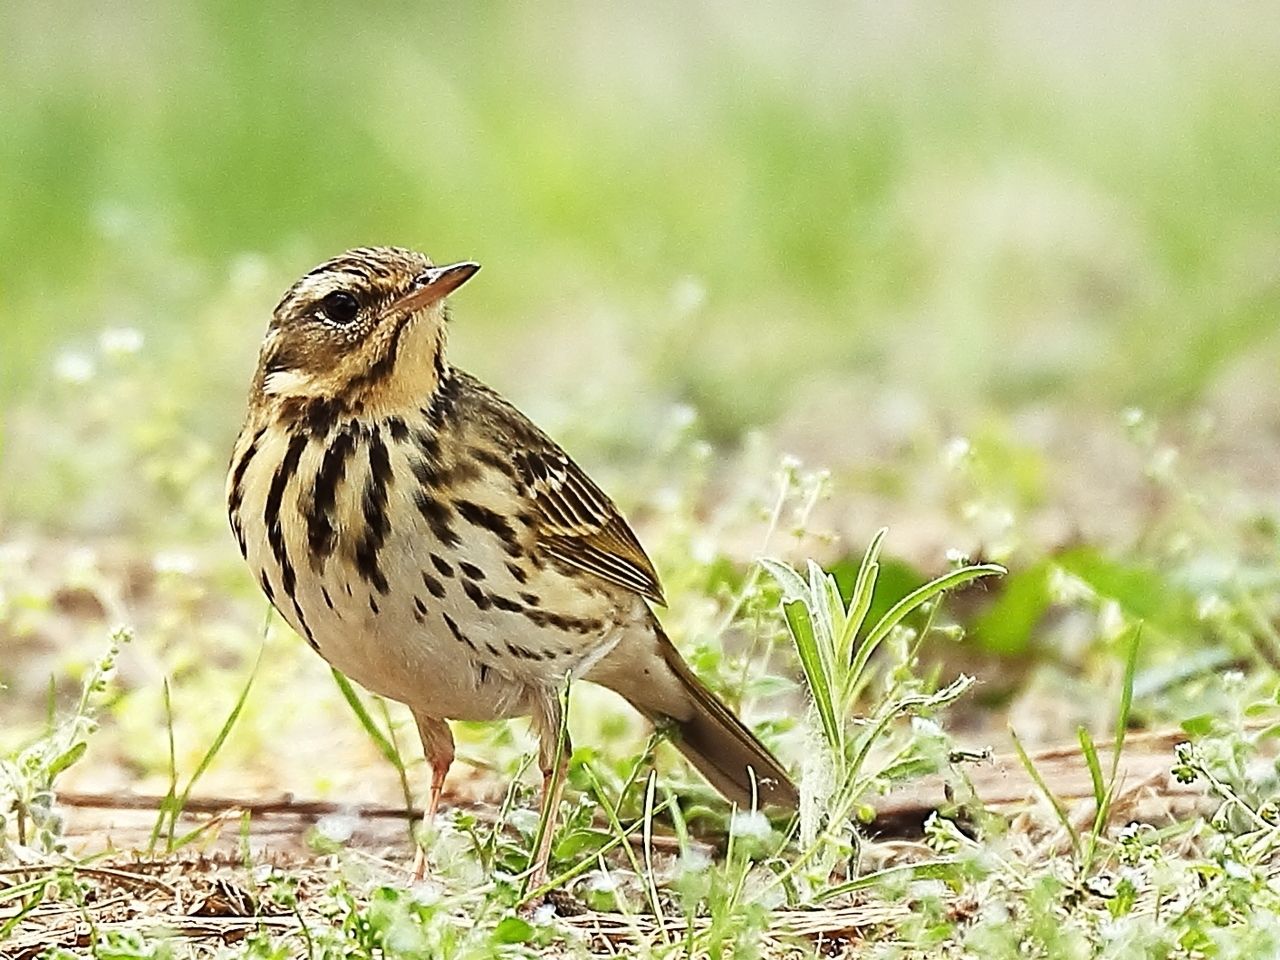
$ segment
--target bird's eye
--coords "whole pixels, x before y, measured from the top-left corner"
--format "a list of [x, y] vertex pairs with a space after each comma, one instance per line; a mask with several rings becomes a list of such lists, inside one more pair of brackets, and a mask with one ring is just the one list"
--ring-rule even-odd
[[359, 310], [359, 303], [353, 295], [343, 289], [327, 294], [320, 302], [321, 311], [326, 319], [337, 324], [348, 324], [356, 318]]

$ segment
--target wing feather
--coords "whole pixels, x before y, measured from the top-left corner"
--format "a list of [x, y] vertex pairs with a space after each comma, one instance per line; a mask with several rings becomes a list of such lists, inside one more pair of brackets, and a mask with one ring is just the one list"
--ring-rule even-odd
[[660, 605], [665, 602], [656, 572], [634, 533], [611, 500], [562, 450], [524, 451], [517, 459], [536, 518], [537, 541], [549, 554], [568, 564], [637, 593]]

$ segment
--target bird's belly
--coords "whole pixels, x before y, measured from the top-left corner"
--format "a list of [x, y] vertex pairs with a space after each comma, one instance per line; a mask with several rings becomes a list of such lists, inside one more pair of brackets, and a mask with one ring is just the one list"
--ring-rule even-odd
[[615, 644], [624, 631], [615, 618], [559, 615], [518, 602], [503, 607], [502, 576], [490, 571], [479, 583], [462, 572], [485, 561], [483, 545], [446, 547], [423, 532], [402, 550], [394, 549], [398, 538], [391, 537], [382, 555], [388, 590], [381, 593], [353, 573], [321, 589], [328, 576], [311, 583], [299, 577], [301, 604], [305, 610], [320, 608], [332, 615], [307, 618], [317, 649], [333, 666], [372, 691], [406, 703], [433, 716], [461, 720], [488, 720], [525, 715], [529, 689], [555, 687], [568, 674], [579, 675]]
[[526, 714], [524, 684], [491, 670], [482, 672], [473, 660], [459, 655], [453, 637], [441, 637], [394, 604], [376, 614], [353, 603], [339, 606], [342, 615], [321, 621], [313, 630], [318, 652], [334, 667], [370, 691], [407, 704], [431, 716], [459, 720], [493, 720]]
[[[530, 692], [556, 687], [567, 674], [582, 675], [648, 610], [637, 596], [620, 605], [618, 596], [515, 550], [478, 509], [448, 497], [424, 507], [406, 455], [393, 444], [389, 451], [390, 471], [372, 496], [373, 472], [355, 460], [323, 511], [316, 506], [325, 444], [315, 443], [303, 451], [287, 484], [279, 483], [278, 452], [265, 449], [243, 472], [244, 504], [238, 512], [246, 561], [281, 615], [332, 665], [371, 691], [405, 703], [421, 714], [446, 719], [495, 719], [525, 714]], [[487, 491], [473, 488], [465, 496], [482, 501]]]

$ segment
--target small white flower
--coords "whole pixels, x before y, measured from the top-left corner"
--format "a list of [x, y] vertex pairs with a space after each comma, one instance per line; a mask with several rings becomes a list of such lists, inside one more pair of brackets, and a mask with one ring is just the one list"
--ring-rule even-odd
[[509, 816], [509, 822], [519, 831], [524, 834], [531, 835], [537, 830], [540, 818], [539, 813], [530, 809], [521, 808], [512, 810]]
[[1227, 859], [1224, 864], [1224, 870], [1228, 877], [1237, 880], [1248, 880], [1252, 879], [1252, 873], [1248, 868], [1233, 860]]
[[918, 735], [932, 737], [939, 737], [943, 735], [942, 727], [935, 721], [929, 718], [918, 716], [913, 716], [910, 721], [911, 729]]
[[765, 841], [772, 835], [772, 829], [768, 819], [763, 812], [757, 810], [753, 811], [738, 810], [734, 812], [730, 826], [730, 832], [732, 836]]
[[253, 253], [246, 253], [237, 257], [232, 263], [229, 271], [231, 284], [235, 287], [241, 289], [254, 289], [266, 281], [270, 274], [270, 267], [268, 261], [263, 256]]
[[694, 848], [686, 850], [680, 855], [678, 867], [679, 871], [682, 875], [694, 875], [703, 873], [709, 869], [712, 863], [708, 854], [702, 850]]
[[1145, 413], [1141, 408], [1135, 407], [1129, 407], [1123, 411], [1122, 416], [1123, 421], [1126, 426], [1131, 428], [1139, 426], [1145, 420]]
[[676, 283], [671, 294], [673, 307], [676, 313], [686, 315], [693, 313], [702, 307], [706, 301], [707, 293], [705, 286], [694, 277], [688, 276], [680, 278]]
[[1217, 619], [1224, 616], [1229, 612], [1230, 608], [1220, 595], [1213, 593], [1199, 597], [1196, 608], [1197, 618], [1203, 621]]
[[81, 547], [71, 548], [64, 561], [68, 578], [74, 580], [82, 582], [94, 576], [97, 571], [97, 553], [92, 547]]
[[29, 544], [17, 541], [6, 543], [0, 543], [0, 565], [8, 567], [22, 567], [31, 563], [33, 554], [33, 549]]
[[1163, 446], [1153, 453], [1149, 466], [1149, 472], [1157, 479], [1169, 479], [1173, 474], [1178, 458], [1178, 450], [1170, 446]]
[[442, 900], [443, 894], [443, 889], [439, 881], [428, 876], [413, 883], [410, 889], [412, 899], [415, 904], [423, 906], [434, 906]]
[[958, 436], [950, 439], [944, 447], [943, 454], [944, 463], [950, 468], [954, 468], [960, 465], [962, 461], [970, 455], [972, 447], [970, 442], [967, 438]]
[[318, 819], [315, 825], [316, 831], [328, 841], [339, 844], [344, 843], [350, 839], [354, 833], [358, 819], [349, 812], [340, 811], [328, 814]]
[[1114, 600], [1108, 599], [1101, 606], [1099, 613], [1099, 629], [1104, 639], [1113, 640], [1119, 637], [1127, 627], [1127, 622], [1120, 604]]
[[60, 379], [68, 383], [81, 384], [88, 382], [94, 376], [95, 368], [92, 359], [83, 353], [72, 351], [61, 353], [56, 359], [54, 365], [54, 373]]
[[672, 427], [678, 431], [684, 431], [696, 423], [697, 415], [695, 408], [687, 404], [677, 404], [672, 407], [670, 416]]
[[189, 576], [197, 572], [198, 566], [196, 558], [188, 552], [173, 550], [175, 551], [161, 551], [155, 554], [152, 563], [154, 571], [159, 574], [175, 574]]
[[1121, 842], [1133, 839], [1138, 837], [1148, 825], [1132, 822], [1121, 827], [1116, 833], [1116, 839]]
[[708, 565], [715, 560], [719, 552], [714, 538], [706, 535], [700, 535], [693, 538], [690, 545], [692, 558], [699, 564]]
[[658, 489], [654, 494], [652, 498], [655, 507], [662, 512], [674, 512], [680, 505], [683, 499], [681, 491], [673, 486], [665, 486]]
[[1093, 588], [1080, 578], [1060, 567], [1054, 567], [1050, 572], [1048, 586], [1050, 596], [1054, 602], [1063, 605], [1067, 605], [1083, 601], [1091, 600], [1095, 595]]
[[133, 327], [116, 327], [104, 329], [99, 335], [99, 348], [104, 355], [115, 357], [122, 357], [138, 353], [144, 345], [144, 338], [142, 332]]
[[588, 889], [593, 892], [608, 893], [615, 891], [619, 886], [617, 881], [612, 874], [604, 871], [594, 871], [590, 875], [587, 885]]

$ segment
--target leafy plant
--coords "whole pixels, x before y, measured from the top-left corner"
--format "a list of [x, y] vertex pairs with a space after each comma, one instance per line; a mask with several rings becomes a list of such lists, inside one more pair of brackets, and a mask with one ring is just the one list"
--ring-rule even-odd
[[[934, 712], [954, 701], [972, 685], [973, 679], [963, 674], [942, 688], [929, 690], [909, 675], [894, 678], [864, 718], [856, 713], [874, 678], [873, 656], [880, 647], [913, 614], [927, 612], [925, 624], [912, 638], [908, 663], [931, 627], [942, 594], [979, 578], [1004, 574], [1004, 568], [994, 564], [966, 565], [932, 580], [903, 597], [868, 628], [866, 621], [876, 588], [882, 545], [887, 531], [882, 529], [873, 537], [863, 557], [848, 604], [841, 595], [835, 579], [810, 560], [806, 577], [785, 563], [770, 558], [760, 561], [782, 588], [782, 608], [802, 666], [811, 704], [814, 749], [809, 751], [801, 783], [800, 838], [802, 852], [787, 871], [796, 874], [803, 867], [811, 880], [811, 892], [826, 883], [834, 864], [852, 850], [854, 821], [866, 813], [859, 808], [864, 795], [896, 770], [911, 767], [916, 745], [911, 739], [886, 751], [890, 726], [901, 716]], [[885, 754], [873, 763], [873, 753], [878, 750]]]
[[59, 776], [83, 757], [88, 747], [88, 739], [97, 726], [97, 709], [114, 673], [121, 646], [131, 640], [131, 634], [122, 628], [112, 632], [106, 652], [93, 664], [83, 679], [80, 696], [69, 715], [56, 719], [51, 702], [48, 725], [44, 734], [33, 742], [0, 760], [0, 841], [5, 858], [26, 861], [38, 855], [62, 851], [62, 820], [56, 805], [55, 784]]

